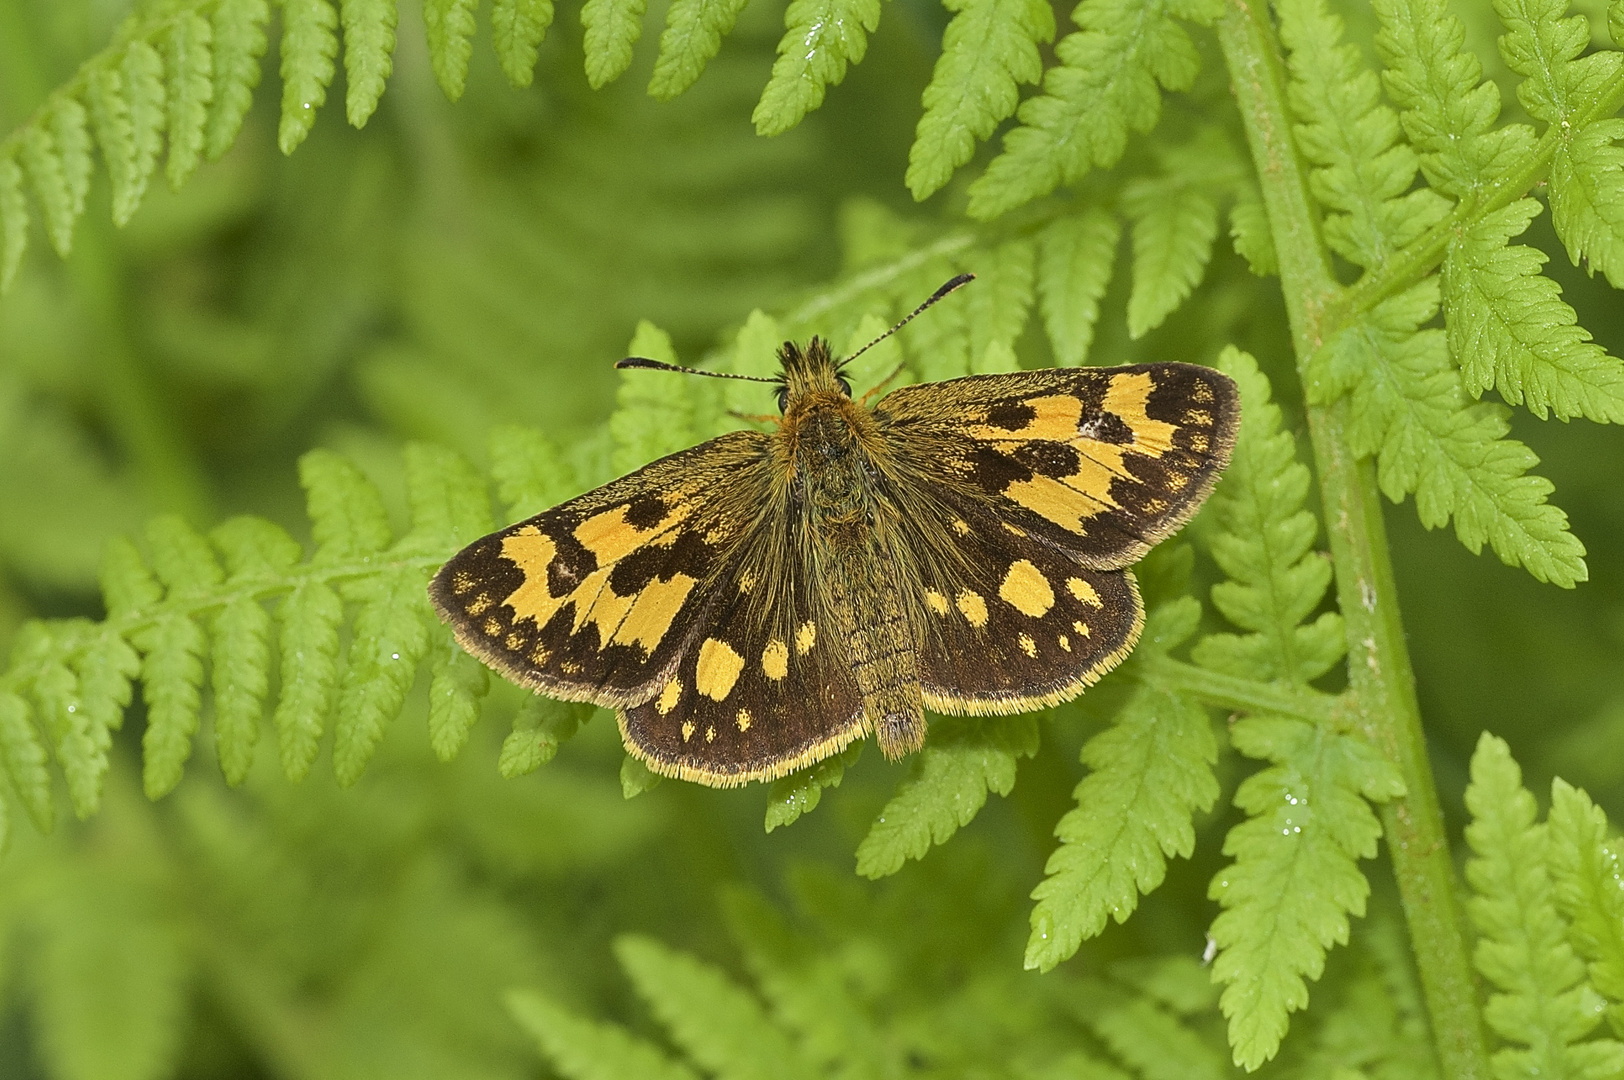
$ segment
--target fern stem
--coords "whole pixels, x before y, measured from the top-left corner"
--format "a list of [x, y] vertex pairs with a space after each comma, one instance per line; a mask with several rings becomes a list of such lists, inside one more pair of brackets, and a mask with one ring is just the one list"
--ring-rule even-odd
[[[1459, 890], [1430, 767], [1404, 636], [1373, 463], [1356, 459], [1346, 432], [1346, 401], [1327, 407], [1309, 406], [1307, 415], [1348, 644], [1349, 681], [1362, 732], [1400, 768], [1407, 794], [1382, 806], [1382, 818], [1389, 856], [1399, 886], [1442, 1074], [1458, 1080], [1486, 1080], [1491, 1074], [1475, 990]], [[1331, 269], [1302, 160], [1295, 148], [1282, 55], [1266, 8], [1257, 0], [1228, 0], [1218, 30], [1273, 232], [1299, 369], [1325, 340], [1332, 311], [1346, 310]]]
[[1156, 656], [1144, 665], [1146, 679], [1200, 699], [1204, 704], [1246, 713], [1266, 713], [1293, 717], [1319, 725], [1345, 729], [1356, 726], [1350, 698], [1288, 683], [1268, 683], [1224, 674], [1162, 656]]
[[1624, 72], [1619, 72], [1601, 88], [1596, 104], [1571, 126], [1553, 124], [1548, 127], [1531, 154], [1495, 182], [1486, 195], [1460, 201], [1448, 215], [1392, 257], [1378, 273], [1368, 274], [1337, 296], [1322, 324], [1328, 337], [1378, 304], [1420, 281], [1439, 267], [1450, 241], [1474, 223], [1522, 198], [1544, 178], [1559, 147], [1587, 123], [1614, 115], [1624, 104]]

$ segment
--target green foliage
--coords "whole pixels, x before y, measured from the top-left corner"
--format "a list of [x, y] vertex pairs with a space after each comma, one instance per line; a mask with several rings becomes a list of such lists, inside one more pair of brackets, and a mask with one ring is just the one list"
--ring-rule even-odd
[[859, 63], [867, 51], [867, 36], [877, 28], [881, 5], [880, 0], [791, 0], [784, 15], [786, 29], [770, 78], [751, 117], [758, 134], [777, 135], [795, 126], [806, 114], [821, 105], [827, 86], [841, 83], [849, 63]]
[[[1114, 726], [1094, 736], [1083, 747], [1082, 760], [1092, 771], [1074, 790], [1077, 807], [1063, 815], [1055, 829], [1062, 843], [1048, 859], [1045, 879], [1033, 892], [1032, 930], [1025, 953], [1025, 966], [1047, 971], [1074, 953], [1084, 939], [1100, 934], [1109, 915], [1121, 923], [1134, 911], [1140, 896], [1157, 888], [1165, 878], [1168, 857], [1189, 857], [1194, 848], [1193, 813], [1210, 808], [1219, 793], [1212, 769], [1217, 750], [1208, 717], [1195, 699], [1147, 679], [1134, 689], [1115, 718]], [[1131, 678], [1136, 669], [1150, 666], [1156, 656], [1182, 643], [1194, 632], [1201, 611], [1194, 599], [1186, 598], [1152, 611], [1138, 649], [1118, 679]]]
[[1465, 794], [1472, 820], [1465, 833], [1475, 857], [1467, 864], [1467, 877], [1475, 893], [1468, 908], [1480, 935], [1474, 959], [1478, 969], [1496, 989], [1485, 1010], [1485, 1020], [1501, 1038], [1512, 1044], [1495, 1052], [1496, 1075], [1590, 1076], [1614, 1074], [1624, 1067], [1624, 1044], [1609, 1038], [1584, 1038], [1599, 1024], [1604, 1004], [1586, 978], [1585, 966], [1567, 940], [1570, 929], [1557, 907], [1553, 884], [1553, 861], [1561, 867], [1566, 903], [1590, 929], [1607, 917], [1598, 896], [1572, 896], [1583, 874], [1582, 862], [1603, 855], [1595, 836], [1578, 836], [1570, 815], [1584, 813], [1568, 790], [1559, 817], [1561, 837], [1553, 847], [1566, 850], [1554, 860], [1551, 827], [1537, 823], [1534, 797], [1521, 786], [1521, 774], [1504, 741], [1485, 733], [1472, 760], [1472, 781]]
[[1038, 728], [1034, 718], [1010, 718], [940, 719], [933, 722], [927, 746], [915, 757], [911, 775], [880, 812], [857, 851], [857, 872], [872, 879], [896, 873], [909, 858], [922, 858], [933, 844], [945, 843], [959, 828], [970, 823], [985, 803], [988, 791], [1006, 796], [1014, 786], [1018, 758], [1034, 756], [1038, 748]]

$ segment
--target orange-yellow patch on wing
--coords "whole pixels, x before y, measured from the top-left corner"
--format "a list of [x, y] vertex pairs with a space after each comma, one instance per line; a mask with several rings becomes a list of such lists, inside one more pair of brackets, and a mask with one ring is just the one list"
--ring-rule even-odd
[[774, 638], [766, 646], [762, 655], [762, 669], [769, 679], [776, 681], [785, 678], [788, 671], [789, 649], [784, 641]]
[[656, 711], [662, 716], [668, 715], [675, 707], [681, 695], [682, 687], [680, 680], [673, 678], [667, 682], [655, 704]]
[[1083, 493], [1058, 480], [1042, 475], [1033, 475], [1031, 479], [1008, 484], [1003, 493], [1006, 497], [1046, 519], [1076, 534], [1086, 535], [1084, 521], [1117, 506], [1103, 492], [1098, 496]]
[[1101, 608], [1103, 604], [1097, 592], [1090, 583], [1079, 577], [1068, 578], [1066, 585], [1069, 592], [1078, 600], [1096, 608]]
[[520, 585], [502, 601], [513, 610], [515, 620], [530, 618], [538, 628], [543, 626], [569, 597], [553, 597], [548, 590], [548, 569], [557, 553], [556, 543], [534, 526], [526, 526], [502, 539], [502, 556], [517, 565], [525, 577]]
[[991, 425], [975, 426], [968, 431], [972, 437], [997, 440], [1045, 440], [1065, 442], [1075, 439], [1078, 435], [1083, 405], [1081, 399], [1069, 394], [1028, 398], [1023, 403], [1034, 411], [1034, 416], [1019, 429], [1011, 430]]
[[638, 528], [626, 520], [630, 507], [624, 504], [588, 517], [577, 525], [573, 534], [576, 540], [595, 556], [600, 567], [617, 561], [646, 544], [655, 537], [667, 532], [689, 516], [695, 505], [691, 500], [678, 498], [675, 505], [656, 523], [647, 528]]
[[1150, 418], [1147, 414], [1148, 398], [1154, 388], [1154, 380], [1150, 372], [1142, 371], [1114, 375], [1109, 383], [1102, 403], [1103, 408], [1121, 418], [1133, 432], [1134, 440], [1131, 449], [1137, 452], [1158, 457], [1172, 447], [1172, 438], [1177, 429], [1175, 424]]
[[698, 692], [718, 702], [724, 700], [734, 687], [744, 666], [744, 659], [725, 642], [712, 638], [706, 638], [700, 648], [695, 674], [695, 687]]
[[962, 589], [956, 597], [956, 606], [972, 626], [978, 629], [986, 625], [988, 618], [987, 608], [983, 597], [972, 590]]
[[1009, 568], [999, 589], [999, 597], [1029, 617], [1040, 618], [1054, 606], [1055, 598], [1051, 586], [1040, 570], [1029, 561], [1022, 559], [1014, 562]]
[[640, 646], [646, 655], [650, 654], [668, 631], [674, 618], [697, 583], [696, 579], [678, 572], [668, 581], [652, 581], [640, 592], [609, 640], [610, 643], [633, 644]]

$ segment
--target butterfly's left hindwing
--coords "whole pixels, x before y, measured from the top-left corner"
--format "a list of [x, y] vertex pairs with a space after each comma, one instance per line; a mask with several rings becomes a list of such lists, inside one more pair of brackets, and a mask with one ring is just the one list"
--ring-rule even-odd
[[[832, 630], [815, 614], [804, 575], [782, 561], [763, 557], [762, 549], [747, 543], [719, 578], [708, 609], [696, 616], [696, 631], [678, 665], [649, 701], [620, 710], [620, 727], [628, 749], [658, 773], [721, 787], [777, 778], [838, 752], [865, 731], [861, 698]], [[777, 580], [769, 593], [769, 573]]]
[[696, 613], [708, 607], [710, 581], [757, 518], [772, 483], [765, 435], [740, 431], [664, 458], [595, 490], [475, 542], [448, 561], [430, 585], [431, 596], [463, 647], [514, 681], [556, 697], [614, 707], [642, 701], [654, 693], [694, 629]]

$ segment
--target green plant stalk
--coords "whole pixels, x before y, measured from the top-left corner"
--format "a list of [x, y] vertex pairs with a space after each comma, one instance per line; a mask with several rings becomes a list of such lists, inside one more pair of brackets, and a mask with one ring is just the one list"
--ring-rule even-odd
[[[1399, 767], [1407, 793], [1381, 808], [1388, 852], [1403, 904], [1442, 1075], [1455, 1080], [1487, 1080], [1491, 1074], [1459, 892], [1429, 762], [1401, 620], [1373, 463], [1356, 459], [1346, 432], [1346, 401], [1327, 406], [1308, 406], [1307, 417], [1348, 643], [1348, 674], [1361, 730]], [[1217, 30], [1261, 186], [1279, 260], [1282, 286], [1300, 370], [1334, 328], [1326, 319], [1341, 291], [1332, 275], [1304, 165], [1294, 147], [1282, 55], [1266, 9], [1259, 0], [1229, 0]]]

